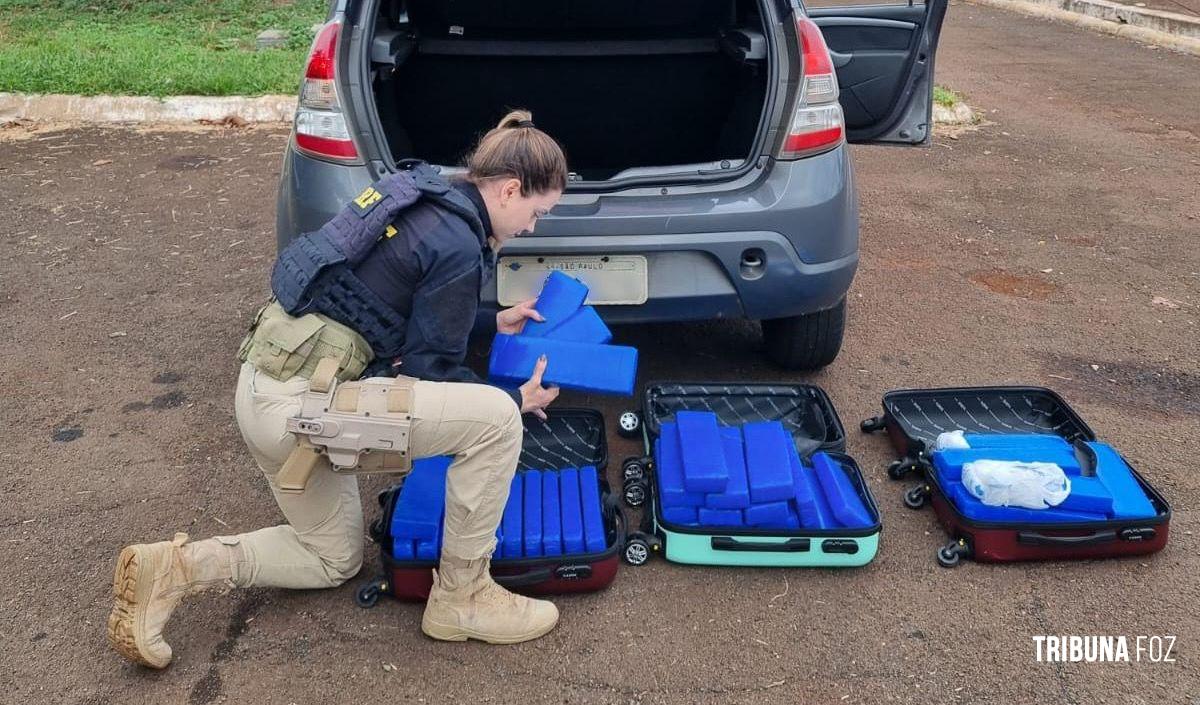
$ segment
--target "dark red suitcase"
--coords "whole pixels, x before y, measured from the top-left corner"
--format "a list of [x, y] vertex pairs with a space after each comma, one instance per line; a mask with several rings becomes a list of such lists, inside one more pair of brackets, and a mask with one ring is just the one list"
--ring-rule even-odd
[[1071, 523], [984, 522], [966, 517], [950, 502], [933, 469], [929, 454], [939, 432], [959, 430], [969, 433], [1042, 433], [1060, 436], [1070, 442], [1095, 441], [1097, 436], [1069, 405], [1054, 391], [1038, 387], [969, 387], [889, 391], [883, 398], [883, 415], [864, 420], [860, 427], [867, 433], [885, 430], [899, 457], [887, 467], [890, 478], [899, 480], [914, 470], [924, 478], [904, 494], [905, 505], [916, 510], [930, 503], [951, 541], [937, 550], [937, 560], [943, 567], [954, 567], [963, 557], [988, 562], [1101, 558], [1149, 554], [1160, 550], [1167, 544], [1171, 511], [1165, 499], [1135, 468], [1132, 473], [1158, 513], [1153, 518]]
[[[605, 474], [608, 459], [604, 420], [599, 412], [588, 409], [547, 410], [546, 422], [526, 415], [522, 452], [518, 464], [518, 471], [591, 465], [597, 468], [606, 537], [606, 548], [603, 552], [550, 557], [493, 559], [492, 574], [497, 583], [522, 594], [543, 595], [598, 591], [607, 588], [615, 578], [627, 528], [623, 513], [609, 489]], [[356, 602], [363, 607], [373, 607], [382, 594], [404, 600], [425, 601], [432, 586], [433, 561], [403, 561], [395, 559], [389, 530], [401, 483], [379, 493], [381, 516], [370, 525], [370, 535], [380, 548], [382, 576], [362, 586], [356, 593]]]

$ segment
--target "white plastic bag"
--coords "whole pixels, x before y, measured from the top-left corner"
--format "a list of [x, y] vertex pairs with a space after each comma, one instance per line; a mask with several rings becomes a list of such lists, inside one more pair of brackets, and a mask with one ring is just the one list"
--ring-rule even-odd
[[964, 431], [959, 430], [940, 433], [937, 437], [934, 446], [934, 450], [959, 449], [969, 449], [970, 447], [964, 436]]
[[1062, 468], [1055, 463], [988, 460], [976, 460], [963, 464], [962, 481], [969, 492], [988, 506], [1005, 506], [1038, 509], [1056, 506], [1064, 501], [1070, 493], [1070, 482]]

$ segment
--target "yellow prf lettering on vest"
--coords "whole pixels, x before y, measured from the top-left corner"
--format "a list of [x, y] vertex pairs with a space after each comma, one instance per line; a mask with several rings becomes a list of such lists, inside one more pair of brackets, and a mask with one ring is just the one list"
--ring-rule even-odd
[[390, 238], [397, 234], [398, 231], [393, 225], [389, 224], [386, 227], [384, 235], [385, 238]]
[[355, 199], [355, 204], [360, 208], [364, 209], [382, 198], [382, 194], [372, 187], [368, 187], [360, 196]]

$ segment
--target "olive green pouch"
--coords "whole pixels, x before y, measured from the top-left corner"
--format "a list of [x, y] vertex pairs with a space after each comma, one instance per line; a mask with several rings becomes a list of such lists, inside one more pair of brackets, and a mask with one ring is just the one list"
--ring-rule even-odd
[[370, 347], [362, 337], [351, 329], [327, 317], [310, 313], [299, 317], [290, 316], [273, 300], [258, 313], [252, 329], [240, 346], [238, 359], [250, 362], [258, 370], [279, 381], [286, 381], [296, 376], [310, 378], [321, 358], [329, 357], [338, 361], [337, 379], [344, 381], [358, 378], [374, 357]]

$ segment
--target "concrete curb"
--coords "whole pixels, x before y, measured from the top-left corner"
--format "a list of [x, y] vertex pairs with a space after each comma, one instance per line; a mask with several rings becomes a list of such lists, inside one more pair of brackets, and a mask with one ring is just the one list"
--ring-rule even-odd
[[932, 115], [934, 124], [958, 126], [961, 125], [971, 125], [977, 120], [974, 112], [967, 103], [959, 102], [952, 107], [948, 107], [937, 103], [933, 103], [933, 113]]
[[1099, 32], [1200, 56], [1200, 19], [1180, 14], [1119, 4], [1105, 0], [966, 0], [972, 3], [1013, 11], [1032, 16], [1065, 22]]
[[229, 120], [247, 123], [291, 123], [295, 112], [297, 100], [295, 96], [229, 97], [181, 96], [162, 99], [136, 96], [77, 96], [73, 95], [0, 93], [0, 123], [21, 120], [90, 124], [121, 123], [190, 124], [202, 121], [217, 123]]

